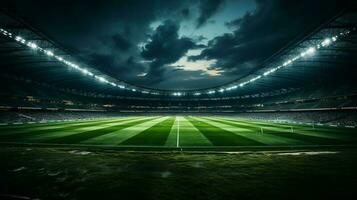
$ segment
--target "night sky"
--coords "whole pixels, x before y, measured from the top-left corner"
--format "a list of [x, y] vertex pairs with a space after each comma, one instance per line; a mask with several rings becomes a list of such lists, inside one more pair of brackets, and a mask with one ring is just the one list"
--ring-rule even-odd
[[35, 0], [31, 1], [9, 1], [6, 6], [18, 13], [37, 28], [56, 40], [62, 45], [72, 50], [87, 63], [112, 77], [148, 87], [167, 89], [184, 89], [201, 88], [219, 85], [241, 77], [260, 67], [263, 60], [267, 58], [292, 40], [312, 30], [319, 24], [335, 13], [339, 6], [337, 1], [329, 0], [258, 0], [254, 1], [246, 0], [169, 0], [87, 1], [42, 1]]

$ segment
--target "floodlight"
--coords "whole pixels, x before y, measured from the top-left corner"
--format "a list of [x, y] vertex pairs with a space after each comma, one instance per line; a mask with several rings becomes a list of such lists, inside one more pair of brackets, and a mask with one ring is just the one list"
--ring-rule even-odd
[[314, 54], [316, 50], [314, 47], [310, 47], [306, 52], [307, 53], [310, 55]]
[[45, 51], [46, 55], [51, 56], [53, 56], [54, 55], [52, 51], [46, 50]]
[[108, 81], [104, 78], [99, 76], [95, 76], [96, 80], [97, 79], [101, 82], [106, 82]]
[[27, 44], [30, 48], [35, 49], [37, 48], [37, 45], [36, 44], [32, 42], [28, 42]]
[[16, 35], [15, 40], [19, 42], [22, 40], [22, 37], [18, 36], [17, 37]]
[[[17, 36], [16, 35], [15, 40], [21, 43], [25, 44], [26, 40], [24, 39], [20, 36]], [[4, 33], [8, 33], [6, 31]], [[7, 34], [5, 34], [5, 35], [6, 35]]]
[[176, 96], [181, 96], [183, 94], [179, 92], [175, 92], [171, 95]]
[[326, 38], [321, 44], [323, 45], [321, 46], [326, 46], [330, 45], [331, 41], [329, 38]]

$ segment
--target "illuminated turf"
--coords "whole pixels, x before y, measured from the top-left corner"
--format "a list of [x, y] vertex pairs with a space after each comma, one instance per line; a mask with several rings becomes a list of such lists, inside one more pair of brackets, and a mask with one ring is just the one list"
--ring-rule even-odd
[[137, 116], [75, 122], [69, 122], [38, 124], [8, 125], [0, 127], [0, 143], [26, 143], [55, 144], [88, 145], [130, 147], [163, 147], [182, 148], [203, 147], [207, 148], [214, 147], [257, 147], [323, 145], [352, 145], [357, 144], [357, 135], [354, 129], [342, 129], [330, 127], [314, 127], [306, 125], [300, 125], [278, 124], [259, 121], [254, 121], [223, 117], [172, 116], [153, 116], [147, 117]]

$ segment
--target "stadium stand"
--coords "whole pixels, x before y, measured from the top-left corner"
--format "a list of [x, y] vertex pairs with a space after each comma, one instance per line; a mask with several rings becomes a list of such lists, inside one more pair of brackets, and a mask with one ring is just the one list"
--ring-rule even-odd
[[25, 110], [21, 111], [0, 111], [0, 119], [1, 117], [0, 123], [4, 125], [5, 124], [12, 124], [33, 123], [37, 123], [54, 122], [63, 121], [86, 120], [102, 118], [108, 118], [113, 117], [124, 116], [126, 115], [120, 115], [114, 112], [102, 112], [98, 111], [94, 112], [88, 111], [46, 111], [36, 110], [38, 111], [30, 110]]
[[[2, 119], [2, 123], [27, 122], [50, 120], [79, 119], [98, 117], [104, 117], [126, 113], [192, 113], [196, 114], [215, 113], [223, 113], [229, 115], [237, 114], [250, 118], [269, 120], [292, 121], [304, 123], [316, 123], [351, 126], [355, 126], [357, 105], [356, 73], [354, 68], [349, 67], [356, 64], [354, 56], [357, 49], [353, 44], [357, 37], [355, 24], [357, 20], [357, 14], [353, 11], [347, 10], [332, 17], [313, 30], [297, 38], [262, 64], [266, 67], [252, 73], [246, 77], [218, 87], [183, 91], [162, 90], [133, 85], [120, 80], [116, 80], [107, 75], [95, 70], [63, 48], [59, 44], [10, 13], [1, 11], [1, 23], [7, 25], [1, 31], [1, 49], [12, 49], [4, 52], [0, 55], [2, 68], [0, 90], [0, 104]], [[15, 33], [34, 38], [64, 56], [60, 57], [29, 42], [25, 45], [24, 39], [12, 36], [14, 26], [18, 27]], [[43, 52], [34, 55], [33, 49]], [[75, 60], [77, 65], [64, 59]], [[315, 47], [310, 47], [311, 44], [319, 44]], [[307, 55], [314, 54], [311, 60]]]

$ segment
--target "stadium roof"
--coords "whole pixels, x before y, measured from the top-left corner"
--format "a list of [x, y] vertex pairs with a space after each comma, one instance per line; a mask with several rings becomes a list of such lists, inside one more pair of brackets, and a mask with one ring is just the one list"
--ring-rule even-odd
[[327, 77], [332, 74], [339, 72], [353, 73], [357, 71], [350, 66], [356, 66], [357, 59], [355, 57], [357, 50], [356, 42], [357, 36], [356, 30], [357, 26], [357, 10], [349, 8], [338, 13], [313, 30], [307, 33], [301, 33], [301, 36], [292, 41], [261, 64], [262, 66], [259, 70], [253, 71], [247, 76], [217, 87], [194, 90], [162, 90], [137, 86], [108, 76], [92, 67], [74, 53], [61, 46], [59, 42], [55, 41], [23, 20], [6, 11], [2, 10], [0, 14], [0, 26], [1, 30], [0, 45], [0, 53], [2, 73], [7, 75], [26, 78], [34, 81], [47, 83], [62, 88], [67, 88], [92, 92], [116, 95], [134, 95], [155, 96], [160, 95], [181, 97], [182, 96], [212, 96], [225, 94], [230, 95], [243, 95], [247, 93], [272, 90], [276, 88], [281, 88], [281, 84], [287, 87], [300, 86], [310, 80]]

